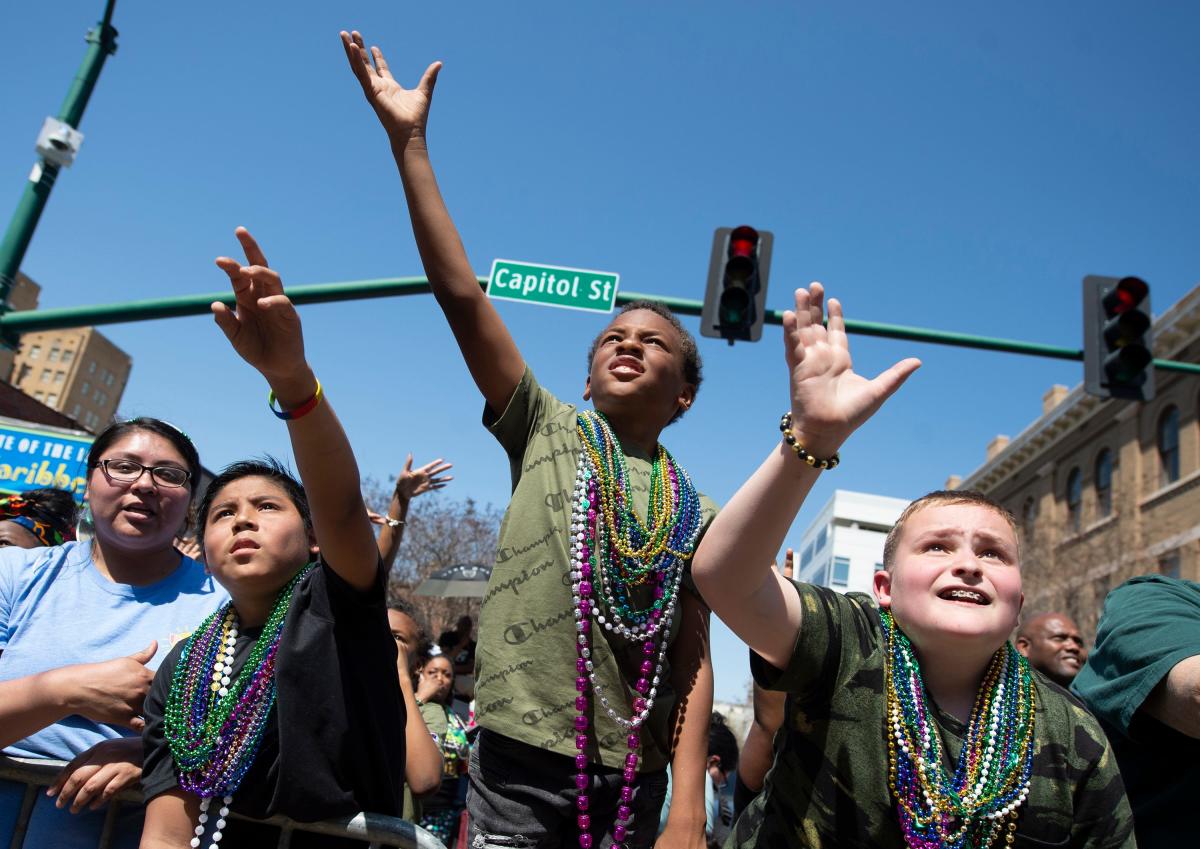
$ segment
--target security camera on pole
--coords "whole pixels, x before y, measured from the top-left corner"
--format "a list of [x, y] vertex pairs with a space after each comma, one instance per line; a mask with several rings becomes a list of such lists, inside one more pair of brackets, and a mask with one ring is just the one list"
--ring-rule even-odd
[[[117, 32], [111, 23], [115, 0], [107, 0], [104, 17], [87, 35], [88, 50], [57, 118], [47, 118], [37, 139], [36, 148], [39, 158], [31, 172], [22, 197], [0, 244], [0, 315], [7, 310], [9, 294], [39, 219], [61, 167], [72, 165], [83, 137], [77, 128], [107, 56], [115, 53]], [[14, 340], [2, 339], [0, 344], [13, 344]]]

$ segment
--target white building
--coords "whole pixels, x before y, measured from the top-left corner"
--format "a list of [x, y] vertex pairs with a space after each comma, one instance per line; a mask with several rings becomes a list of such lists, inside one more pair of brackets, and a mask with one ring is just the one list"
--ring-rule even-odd
[[887, 534], [909, 501], [905, 499], [841, 490], [836, 490], [804, 534], [798, 547], [794, 547], [796, 576], [799, 580], [845, 592], [853, 591], [871, 593], [873, 573], [882, 567], [884, 541]]

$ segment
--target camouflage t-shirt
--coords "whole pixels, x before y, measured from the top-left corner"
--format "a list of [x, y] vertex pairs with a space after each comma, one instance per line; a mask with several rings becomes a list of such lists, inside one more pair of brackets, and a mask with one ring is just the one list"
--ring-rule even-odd
[[[762, 792], [737, 822], [727, 847], [802, 847], [830, 849], [902, 849], [905, 844], [887, 782], [886, 709], [881, 623], [872, 598], [858, 593], [846, 595], [807, 584], [797, 584], [803, 611], [800, 633], [788, 668], [781, 672], [751, 653], [752, 671], [761, 686], [790, 693], [785, 721], [775, 740], [775, 760]], [[1067, 849], [1133, 849], [1132, 817], [1115, 761], [1097, 721], [1068, 692], [1036, 674], [1035, 755], [1028, 799], [1020, 808], [1015, 847], [1063, 847]], [[957, 758], [966, 728], [935, 706], [934, 714], [948, 760]], [[1003, 837], [992, 848], [1004, 849]]]
[[[476, 718], [479, 726], [536, 747], [575, 756], [576, 635], [569, 569], [568, 535], [580, 442], [576, 427], [577, 407], [564, 403], [540, 386], [527, 368], [506, 410], [498, 419], [486, 408], [483, 420], [510, 458], [513, 494], [501, 526], [495, 566], [482, 603], [476, 659]], [[640, 643], [628, 641], [594, 624], [591, 630], [595, 676], [619, 715], [628, 717], [642, 656]], [[669, 718], [676, 696], [670, 685], [669, 653], [653, 710], [642, 731], [642, 771], [664, 769], [669, 759]], [[592, 700], [589, 758], [617, 769], [624, 766], [627, 734]], [[625, 446], [633, 507], [644, 522], [648, 512], [651, 460], [634, 446]], [[716, 513], [716, 504], [701, 495], [702, 521], [705, 528]], [[673, 641], [679, 628], [677, 616], [669, 637]], [[692, 587], [689, 567], [682, 585]], [[635, 592], [634, 599], [640, 606], [648, 600]]]

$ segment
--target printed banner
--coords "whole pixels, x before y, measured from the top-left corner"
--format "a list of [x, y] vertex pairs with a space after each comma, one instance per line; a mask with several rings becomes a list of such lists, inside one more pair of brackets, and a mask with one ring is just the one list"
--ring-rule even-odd
[[52, 487], [71, 491], [79, 503], [83, 502], [87, 476], [87, 456], [94, 438], [89, 435], [72, 433], [35, 425], [24, 426], [11, 420], [0, 420], [0, 493], [19, 493], [27, 490]]

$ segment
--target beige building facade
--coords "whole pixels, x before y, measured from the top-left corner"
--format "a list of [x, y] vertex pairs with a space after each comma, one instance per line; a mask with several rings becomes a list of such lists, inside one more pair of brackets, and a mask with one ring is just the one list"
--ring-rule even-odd
[[[1090, 638], [1108, 591], [1129, 577], [1155, 571], [1200, 582], [1200, 375], [1156, 370], [1156, 397], [1147, 403], [1095, 398], [1084, 393], [1082, 388], [1053, 387], [1043, 399], [1043, 414], [1012, 440], [1000, 435], [988, 445], [986, 463], [962, 480], [952, 478], [948, 485], [980, 490], [1004, 504], [1019, 521], [1022, 550], [1025, 616], [1052, 610], [1068, 611]], [[1200, 362], [1200, 291], [1198, 287], [1154, 321], [1155, 357], [1193, 363]]]
[[[19, 311], [32, 310], [37, 308], [40, 292], [40, 286], [25, 274], [18, 272], [14, 284], [10, 289], [8, 297], [8, 310], [13, 311]], [[10, 376], [16, 355], [16, 351], [0, 343], [0, 377]]]
[[94, 433], [102, 429], [112, 421], [131, 372], [132, 359], [95, 328], [80, 328], [34, 332], [22, 334], [20, 347], [12, 364], [9, 382], [27, 394], [71, 418], [85, 429]]

